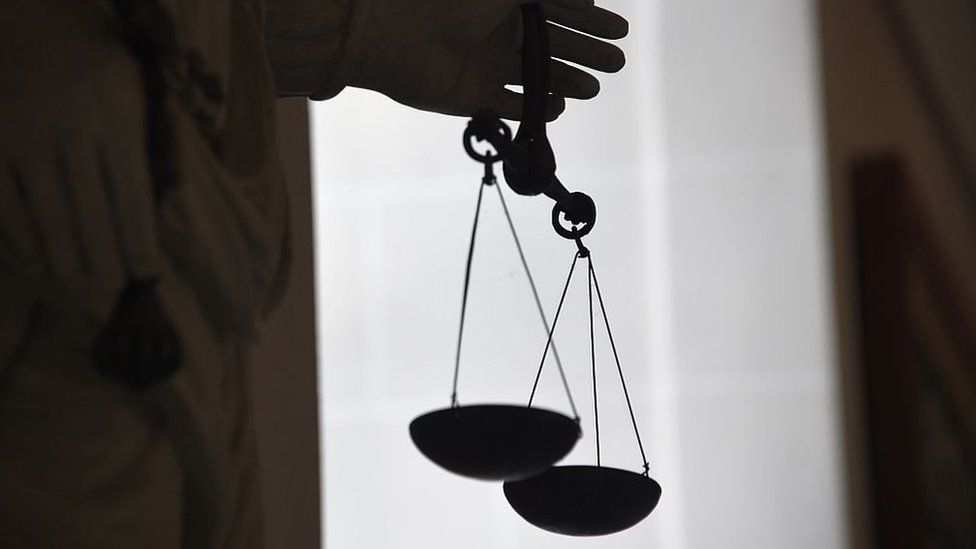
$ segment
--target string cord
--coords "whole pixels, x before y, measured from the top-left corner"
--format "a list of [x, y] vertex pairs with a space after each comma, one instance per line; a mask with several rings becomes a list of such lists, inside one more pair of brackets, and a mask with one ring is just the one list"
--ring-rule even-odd
[[618, 352], [616, 348], [598, 281], [591, 256], [588, 263], [590, 274], [596, 291], [611, 347], [624, 394], [638, 445], [640, 452], [644, 470], [643, 474], [647, 477], [649, 470], [649, 465], [641, 439], [634, 412], [619, 358]]
[[595, 353], [595, 345], [593, 311], [593, 277], [592, 260], [588, 255], [588, 287], [589, 325], [590, 347], [592, 379], [595, 430], [596, 448], [596, 460], [598, 468], [601, 464], [599, 413]]
[[527, 406], [531, 406], [537, 389], [538, 384], [545, 362], [547, 354], [552, 342], [553, 334], [557, 324], [572, 277], [575, 267], [580, 256], [577, 252], [573, 258], [567, 279], [565, 283], [549, 333], [544, 351], [535, 378], [529, 400]]
[[[535, 283], [529, 267], [512, 219], [501, 189], [501, 185], [496, 185], [496, 190], [520, 259], [530, 286], [535, 303], [545, 331], [548, 335], [551, 329], [548, 321]], [[579, 422], [579, 415], [558, 352], [555, 342], [552, 341], [552, 353], [556, 364], [575, 420]]]
[[458, 333], [451, 399], [451, 407], [458, 407], [457, 391], [459, 372], [461, 350], [469, 291], [471, 271], [481, 207], [484, 187], [488, 184], [486, 178], [479, 187], [477, 202], [474, 217], [466, 262], [460, 319]]

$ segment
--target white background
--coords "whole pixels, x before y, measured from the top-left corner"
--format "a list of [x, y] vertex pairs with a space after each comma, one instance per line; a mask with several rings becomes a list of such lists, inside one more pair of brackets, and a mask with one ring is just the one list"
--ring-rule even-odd
[[[657, 511], [634, 529], [604, 538], [578, 540], [545, 533], [526, 524], [508, 507], [499, 485], [468, 480], [441, 471], [414, 450], [407, 429], [414, 416], [448, 405], [465, 254], [481, 170], [460, 148], [465, 120], [412, 111], [375, 94], [351, 89], [313, 109], [320, 387], [323, 432], [324, 533], [326, 549], [516, 549], [520, 548], [817, 549], [846, 547], [826, 242], [826, 209], [814, 3], [795, 0], [708, 2], [701, 0], [618, 0], [605, 5], [631, 20], [631, 35], [621, 43], [630, 61], [621, 74], [602, 78], [603, 92], [592, 102], [573, 102], [550, 130], [560, 177], [569, 189], [586, 191], [596, 200], [600, 218], [587, 243], [593, 253], [653, 472], [665, 491]], [[526, 401], [545, 339], [496, 197], [486, 192], [473, 275], [459, 390], [462, 403]], [[550, 317], [575, 248], [549, 228], [549, 199], [517, 197], [506, 194]], [[555, 336], [584, 421], [584, 437], [566, 463], [592, 463], [594, 457], [584, 276], [577, 277]], [[605, 339], [598, 359], [604, 464], [640, 471], [640, 461]], [[568, 411], [556, 371], [551, 362], [543, 376], [540, 405]]]

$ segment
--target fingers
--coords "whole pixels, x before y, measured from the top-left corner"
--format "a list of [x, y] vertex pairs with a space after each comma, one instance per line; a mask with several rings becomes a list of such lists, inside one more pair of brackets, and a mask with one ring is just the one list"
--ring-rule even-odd
[[594, 97], [600, 92], [600, 84], [597, 78], [584, 71], [553, 59], [550, 70], [550, 91], [554, 94], [569, 98], [586, 100]]
[[[491, 102], [494, 109], [499, 115], [502, 118], [510, 120], [521, 120], [523, 104], [523, 95], [503, 88], [499, 92]], [[546, 103], [546, 120], [550, 122], [556, 119], [565, 109], [565, 98], [558, 95], [554, 95], [550, 94], [547, 98]]]
[[557, 58], [607, 73], [618, 72], [624, 65], [626, 60], [621, 49], [609, 43], [552, 24], [548, 24], [551, 57]]
[[[545, 4], [549, 4], [557, 5], [567, 9], [582, 10], [592, 7], [594, 4], [594, 0], [551, 0]], [[526, 4], [538, 2], [540, 0], [514, 0], [516, 5]]]
[[[586, 100], [594, 97], [600, 92], [600, 84], [598, 79], [592, 75], [582, 70], [557, 60], [550, 60], [550, 82], [549, 89], [550, 93], [567, 98]], [[506, 84], [521, 86], [524, 82], [517, 66]]]
[[579, 32], [606, 39], [619, 39], [624, 37], [628, 34], [629, 26], [628, 21], [619, 15], [605, 9], [593, 6], [586, 9], [571, 9], [555, 3], [547, 2], [545, 6], [545, 12], [548, 20]]

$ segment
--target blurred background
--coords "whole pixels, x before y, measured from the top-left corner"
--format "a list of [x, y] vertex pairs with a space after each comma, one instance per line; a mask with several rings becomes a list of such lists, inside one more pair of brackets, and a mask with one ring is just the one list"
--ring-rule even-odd
[[[664, 487], [661, 503], [649, 518], [629, 531], [596, 540], [567, 538], [535, 530], [510, 509], [499, 486], [452, 476], [425, 459], [410, 442], [407, 425], [420, 413], [448, 406], [467, 245], [482, 169], [461, 150], [465, 120], [411, 111], [375, 94], [353, 89], [310, 107], [310, 142], [282, 145], [312, 156], [312, 198], [308, 198], [308, 172], [293, 173], [298, 288], [269, 328], [283, 339], [304, 333], [300, 348], [265, 343], [265, 355], [305, 373], [258, 381], [258, 397], [280, 405], [257, 415], [262, 443], [269, 539], [294, 548], [297, 532], [313, 533], [329, 549], [500, 548], [803, 548], [976, 547], [976, 182], [976, 5], [967, 0], [746, 0], [730, 3], [696, 0], [608, 0], [602, 4], [631, 20], [631, 35], [620, 43], [629, 60], [622, 73], [602, 79], [602, 93], [591, 102], [573, 102], [549, 130], [562, 182], [595, 198], [600, 215], [588, 238], [654, 477]], [[494, 190], [485, 193], [473, 270], [459, 385], [461, 403], [526, 401], [546, 338]], [[517, 197], [502, 185], [550, 319], [575, 248], [549, 226], [549, 199]], [[579, 273], [554, 336], [583, 420], [584, 437], [565, 463], [595, 463], [584, 277]], [[640, 472], [642, 466], [606, 339], [597, 338], [603, 464]], [[540, 405], [569, 413], [554, 362], [542, 373]], [[283, 104], [284, 124], [305, 125], [305, 103]], [[319, 427], [294, 419], [314, 401], [317, 382]], [[280, 320], [311, 314], [310, 291], [315, 286], [315, 325]], [[312, 484], [317, 464], [321, 475], [320, 515], [310, 517], [318, 487]], [[282, 450], [289, 436], [305, 445], [304, 458]], [[317, 381], [306, 366], [317, 358]]]

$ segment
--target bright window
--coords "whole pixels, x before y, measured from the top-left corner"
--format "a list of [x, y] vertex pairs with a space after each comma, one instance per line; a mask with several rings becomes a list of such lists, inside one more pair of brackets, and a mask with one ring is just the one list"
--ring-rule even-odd
[[[574, 102], [549, 130], [563, 183], [594, 196], [600, 216], [587, 243], [594, 255], [654, 476], [665, 489], [659, 508], [635, 529], [606, 538], [579, 540], [542, 533], [523, 522], [508, 506], [498, 485], [465, 480], [437, 469], [413, 448], [406, 428], [415, 415], [448, 405], [465, 253], [482, 168], [464, 155], [459, 141], [466, 120], [411, 111], [373, 93], [349, 90], [313, 110], [319, 343], [323, 427], [324, 536], [327, 549], [701, 548], [818, 549], [845, 547], [836, 386], [829, 299], [826, 209], [814, 6], [810, 3], [763, 0], [723, 3], [694, 0], [617, 0], [606, 4], [631, 19], [632, 35], [622, 43], [630, 62], [622, 73], [602, 79], [603, 93], [593, 102]], [[497, 199], [486, 193], [475, 260], [460, 379], [461, 402], [525, 402], [545, 340]], [[507, 198], [550, 317], [575, 247], [549, 228], [549, 199], [516, 197], [509, 191]], [[578, 276], [555, 337], [584, 420], [584, 437], [567, 463], [593, 463], [593, 449], [584, 276]], [[609, 353], [599, 356], [604, 463], [637, 471], [641, 465]], [[567, 411], [555, 369], [549, 364], [543, 378], [541, 404]]]

